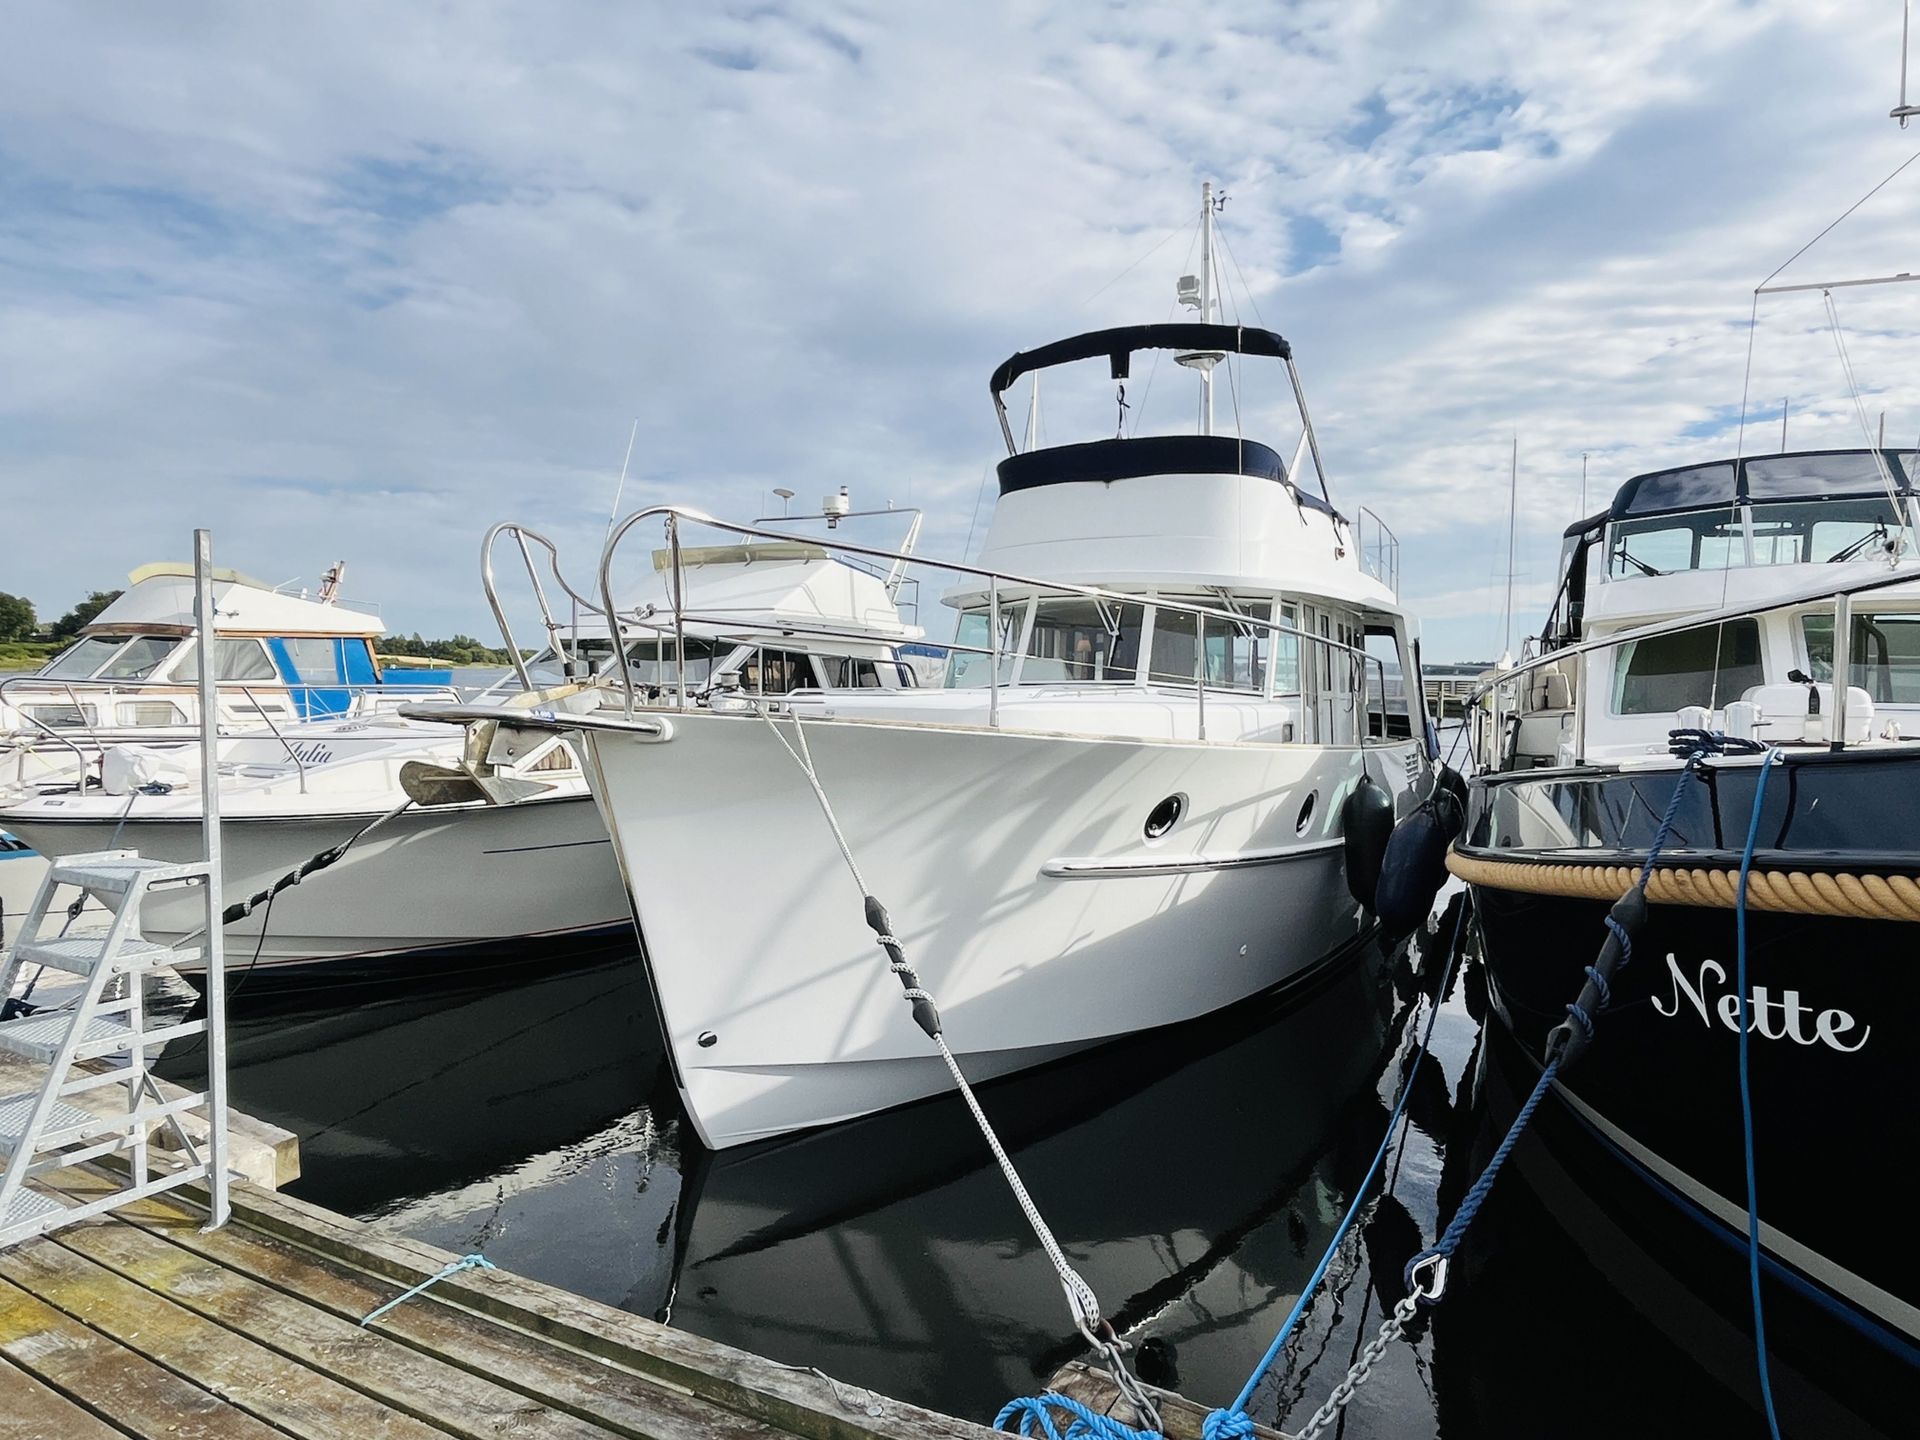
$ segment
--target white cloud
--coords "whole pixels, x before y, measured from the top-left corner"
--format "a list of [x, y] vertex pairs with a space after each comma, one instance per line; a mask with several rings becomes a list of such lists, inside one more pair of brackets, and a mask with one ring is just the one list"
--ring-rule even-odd
[[[1521, 569], [1537, 604], [1590, 452], [1593, 507], [1630, 473], [1732, 446], [1752, 285], [1910, 150], [1888, 122], [1899, 29], [1836, 4], [1246, 4], [1191, 7], [567, 7], [29, 8], [0, 58], [0, 474], [7, 523], [0, 582], [52, 610], [212, 524], [225, 561], [279, 578], [349, 557], [355, 586], [409, 630], [481, 629], [474, 547], [488, 522], [521, 515], [571, 541], [587, 571], [631, 418], [642, 422], [628, 503], [680, 498], [729, 515], [753, 514], [772, 485], [929, 505], [929, 550], [957, 553], [996, 437], [983, 381], [1008, 352], [1082, 327], [1165, 315], [1185, 237], [1108, 283], [1192, 211], [1202, 175], [1226, 187], [1225, 234], [1266, 319], [1296, 341], [1341, 500], [1373, 505], [1401, 532], [1408, 593], [1433, 597], [1430, 654], [1482, 653], [1499, 607], [1468, 599], [1504, 568], [1507, 437], [1521, 436]], [[1748, 448], [1776, 444], [1780, 395], [1795, 397], [1794, 443], [1851, 444], [1858, 438], [1816, 296], [1768, 305], [1755, 353]], [[1855, 365], [1894, 436], [1920, 435], [1920, 396], [1901, 377], [1920, 302], [1893, 288], [1841, 293]], [[1904, 269], [1919, 165], [1793, 269], [1813, 277]], [[1098, 382], [1048, 405], [1049, 437], [1111, 422], [1110, 394]], [[1248, 377], [1248, 428], [1279, 412], [1270, 377]], [[1142, 407], [1171, 421], [1186, 399], [1164, 376]]]

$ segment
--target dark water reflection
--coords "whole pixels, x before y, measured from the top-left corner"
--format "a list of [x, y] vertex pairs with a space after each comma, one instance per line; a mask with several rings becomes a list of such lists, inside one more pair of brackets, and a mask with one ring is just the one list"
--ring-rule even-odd
[[[1079, 1351], [1058, 1286], [958, 1099], [942, 1099], [801, 1138], [713, 1156], [682, 1125], [638, 962], [625, 956], [503, 985], [359, 998], [333, 1012], [241, 1014], [230, 1035], [235, 1103], [300, 1133], [306, 1174], [295, 1192], [319, 1203], [718, 1340], [944, 1410], [984, 1419]], [[1233, 1396], [1317, 1262], [1372, 1157], [1439, 980], [1453, 915], [1392, 952], [1377, 946], [1306, 993], [985, 1086], [984, 1100], [1062, 1243], [1120, 1328], [1148, 1347], [1149, 1377], [1213, 1404]], [[1623, 1300], [1517, 1180], [1496, 1190], [1454, 1289], [1431, 1332], [1391, 1350], [1348, 1414], [1347, 1436], [1595, 1435], [1649, 1429], [1645, 1392], [1560, 1398], [1590, 1367], [1594, 1334], [1666, 1394], [1654, 1434], [1696, 1430], [1745, 1411]], [[1339, 1378], [1399, 1293], [1401, 1267], [1451, 1213], [1485, 1146], [1472, 1096], [1480, 1036], [1477, 978], [1466, 968], [1442, 998], [1433, 1051], [1412, 1097], [1407, 1141], [1391, 1156], [1392, 1190], [1374, 1205], [1254, 1406], [1258, 1418], [1303, 1420]]]

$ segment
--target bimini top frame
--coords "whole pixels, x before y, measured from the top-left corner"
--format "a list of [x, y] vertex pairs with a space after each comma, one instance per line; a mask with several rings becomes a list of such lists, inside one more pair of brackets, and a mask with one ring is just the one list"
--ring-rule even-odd
[[990, 379], [990, 391], [1009, 456], [1021, 454], [1002, 396], [1019, 378], [1034, 371], [1102, 356], [1109, 358], [1111, 379], [1124, 380], [1130, 377], [1132, 355], [1148, 350], [1263, 356], [1280, 359], [1287, 370], [1302, 424], [1304, 445], [1311, 453], [1322, 498], [1331, 509], [1331, 500], [1315, 432], [1289, 342], [1275, 332], [1255, 327], [1206, 323], [1165, 323], [1127, 326], [1088, 332], [1028, 351], [1017, 352], [994, 371]]

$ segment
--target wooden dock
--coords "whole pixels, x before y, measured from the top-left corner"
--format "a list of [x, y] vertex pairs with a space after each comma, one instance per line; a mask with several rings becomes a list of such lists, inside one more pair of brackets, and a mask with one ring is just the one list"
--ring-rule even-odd
[[[1083, 1361], [1074, 1361], [1062, 1367], [1049, 1378], [1044, 1389], [1070, 1397], [1102, 1415], [1110, 1415], [1129, 1427], [1138, 1424], [1131, 1408], [1106, 1370]], [[1166, 1440], [1203, 1440], [1203, 1425], [1210, 1408], [1185, 1397], [1150, 1386], [1142, 1386], [1160, 1410]], [[1256, 1424], [1254, 1434], [1257, 1440], [1286, 1440], [1280, 1431]]]
[[[580, 1440], [611, 1435], [664, 1440], [987, 1440], [989, 1430], [697, 1337], [504, 1271], [465, 1269], [363, 1327], [360, 1318], [458, 1258], [427, 1244], [397, 1237], [252, 1184], [234, 1185], [232, 1224], [205, 1234], [203, 1197], [183, 1188], [0, 1252], [0, 1440], [286, 1440], [433, 1440], [450, 1435], [478, 1440]], [[78, 1199], [101, 1192], [106, 1178], [81, 1168], [48, 1175], [49, 1189]]]

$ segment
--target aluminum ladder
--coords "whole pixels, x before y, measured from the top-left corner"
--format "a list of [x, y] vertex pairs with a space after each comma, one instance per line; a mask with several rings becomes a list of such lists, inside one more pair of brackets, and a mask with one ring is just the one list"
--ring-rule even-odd
[[[131, 1200], [211, 1177], [224, 1163], [224, 1107], [208, 1107], [206, 1091], [163, 1099], [150, 1074], [150, 1050], [176, 1039], [208, 1033], [207, 1020], [150, 1023], [145, 984], [155, 970], [173, 965], [180, 952], [141, 937], [141, 903], [152, 889], [196, 885], [211, 894], [208, 863], [167, 864], [119, 850], [67, 857], [53, 862], [20, 929], [13, 950], [0, 959], [0, 997], [11, 995], [22, 967], [39, 966], [77, 976], [79, 994], [72, 1002], [0, 1024], [0, 1049], [46, 1067], [40, 1089], [0, 1097], [0, 1155], [7, 1165], [0, 1181], [0, 1248], [36, 1236]], [[111, 1155], [125, 1155], [124, 1186], [81, 1205], [67, 1205], [27, 1181], [43, 1173]], [[69, 935], [73, 919], [90, 898], [112, 913], [107, 929]], [[186, 1163], [151, 1163], [151, 1131], [164, 1124]], [[197, 1144], [180, 1112], [207, 1107], [207, 1134]], [[78, 902], [54, 906], [55, 895], [63, 889], [79, 891]], [[64, 911], [67, 923], [48, 935], [48, 917]]]

